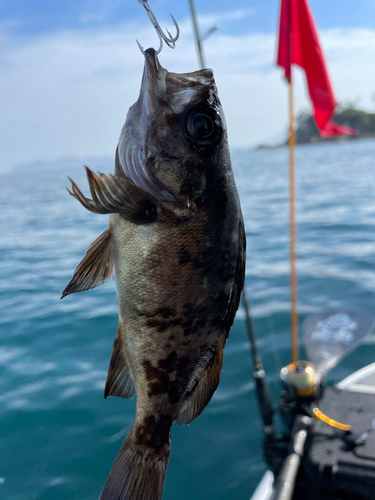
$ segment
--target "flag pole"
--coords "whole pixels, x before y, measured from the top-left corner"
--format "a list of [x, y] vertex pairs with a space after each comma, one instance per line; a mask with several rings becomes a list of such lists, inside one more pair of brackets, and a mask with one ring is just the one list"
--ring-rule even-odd
[[295, 211], [295, 134], [294, 111], [292, 68], [291, 65], [290, 72], [291, 70], [289, 89], [289, 108], [290, 116], [289, 139], [289, 174], [290, 180], [289, 184], [290, 188], [290, 251], [291, 277], [290, 282], [291, 286], [291, 333], [292, 355], [292, 362], [299, 361], [298, 332], [297, 296], [296, 252], [296, 234]]
[[290, 160], [290, 250], [291, 272], [291, 328], [292, 358], [294, 362], [299, 359], [298, 344], [297, 286], [296, 263], [296, 236], [295, 213], [295, 160], [294, 156], [295, 150], [295, 131], [293, 101], [292, 65], [296, 64], [304, 70], [307, 78], [309, 94], [313, 105], [315, 122], [321, 135], [325, 137], [331, 137], [343, 134], [356, 134], [355, 130], [344, 127], [331, 121], [334, 110], [337, 105], [329, 77], [317, 31], [308, 0], [281, 0], [280, 11], [279, 38], [277, 60], [277, 65], [284, 69], [284, 78], [289, 82], [290, 102], [290, 119], [289, 138]]

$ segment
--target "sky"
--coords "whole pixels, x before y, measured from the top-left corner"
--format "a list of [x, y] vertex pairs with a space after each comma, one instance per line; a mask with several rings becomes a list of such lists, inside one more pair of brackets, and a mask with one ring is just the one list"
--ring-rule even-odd
[[[136, 37], [144, 48], [158, 45], [158, 38], [141, 4], [136, 0], [0, 0], [0, 174], [17, 166], [42, 161], [52, 162], [66, 158], [112, 157], [128, 110], [138, 97], [143, 67], [143, 57], [135, 42]], [[280, 140], [286, 134], [288, 119], [288, 91], [280, 69], [275, 67], [276, 38], [280, 0], [195, 0], [201, 34], [217, 23], [221, 27], [203, 43], [207, 65], [213, 69], [227, 121], [231, 147], [244, 147]], [[375, 111], [375, 0], [309, 0], [318, 27], [337, 100], [344, 104], [351, 102], [366, 110]], [[159, 57], [161, 64], [170, 71], [187, 72], [199, 69], [190, 16], [188, 0], [149, 0], [149, 4], [163, 28], [168, 27], [174, 34], [174, 27], [169, 16], [170, 11], [179, 23], [181, 34], [174, 51], [165, 46]], [[295, 72], [295, 99], [297, 112], [310, 109], [303, 73], [298, 68]]]

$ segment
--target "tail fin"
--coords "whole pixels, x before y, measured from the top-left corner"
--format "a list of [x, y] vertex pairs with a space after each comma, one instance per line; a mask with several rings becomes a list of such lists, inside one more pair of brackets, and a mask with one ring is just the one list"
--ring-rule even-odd
[[[155, 448], [155, 434], [158, 430], [157, 426], [153, 429], [151, 437], [146, 443], [138, 444], [139, 440], [137, 436], [141, 435], [141, 441], [144, 441], [145, 433], [142, 427], [134, 431], [134, 425], [121, 447], [105, 484], [99, 500], [161, 500], [162, 496], [165, 478], [170, 452], [169, 432], [167, 442], [161, 447], [159, 446]], [[160, 445], [160, 435], [156, 439]]]

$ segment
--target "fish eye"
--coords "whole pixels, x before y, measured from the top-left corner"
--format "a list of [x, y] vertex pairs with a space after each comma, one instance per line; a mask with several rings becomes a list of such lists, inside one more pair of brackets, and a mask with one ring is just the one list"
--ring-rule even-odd
[[215, 109], [209, 108], [203, 108], [199, 106], [191, 109], [187, 114], [185, 120], [185, 131], [188, 138], [191, 142], [201, 150], [205, 150], [217, 146], [222, 137], [223, 129], [220, 114]]

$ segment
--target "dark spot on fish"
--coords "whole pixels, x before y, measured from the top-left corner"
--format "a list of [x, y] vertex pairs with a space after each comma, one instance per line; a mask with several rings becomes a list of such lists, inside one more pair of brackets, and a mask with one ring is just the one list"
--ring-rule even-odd
[[195, 257], [197, 258], [192, 259], [193, 268], [194, 270], [198, 270], [204, 267], [207, 267], [205, 266], [206, 262], [202, 259], [199, 258], [199, 257]]
[[181, 320], [180, 318], [170, 319], [172, 320], [164, 319], [163, 320], [156, 318], [152, 318], [154, 319], [149, 319], [146, 321], [146, 325], [151, 328], [155, 328], [159, 333], [163, 333], [167, 331], [168, 330], [181, 325]]
[[180, 385], [177, 381], [172, 381], [168, 390], [168, 394], [169, 400], [171, 404], [175, 404], [180, 401], [181, 397], [181, 389]]
[[207, 314], [207, 308], [202, 306], [203, 307], [198, 307], [194, 308], [186, 315], [187, 317], [182, 325], [184, 329], [184, 335], [189, 336], [196, 333], [207, 325], [208, 321]]
[[167, 343], [166, 346], [167, 349], [170, 349], [171, 348], [171, 344], [169, 343]]
[[170, 433], [172, 422], [172, 418], [167, 415], [161, 415], [155, 425], [155, 430], [149, 442], [149, 446], [154, 449], [157, 454], [161, 451], [165, 444], [169, 444], [170, 438]]
[[148, 393], [149, 396], [155, 396], [166, 393], [169, 387], [169, 375], [164, 369], [158, 368], [153, 367], [150, 361], [146, 360], [142, 363], [145, 370], [146, 378], [150, 383], [150, 387]]
[[186, 247], [183, 247], [179, 250], [178, 254], [179, 258], [179, 264], [181, 265], [185, 265], [193, 261], [190, 254]]
[[145, 418], [144, 423], [137, 428], [135, 434], [135, 441], [137, 445], [150, 447], [158, 456], [162, 452], [165, 445], [169, 445], [170, 441], [170, 431], [173, 419], [168, 415], [163, 415], [156, 417], [152, 415]]
[[185, 337], [189, 337], [191, 335], [192, 331], [192, 321], [190, 325], [189, 323], [185, 326], [184, 331], [184, 335]]
[[135, 440], [136, 444], [142, 446], [146, 446], [151, 437], [153, 432], [154, 432], [156, 420], [154, 416], [150, 416], [145, 418], [143, 424], [138, 427], [137, 428], [135, 434]]
[[167, 393], [170, 387], [170, 384], [168, 374], [163, 373], [160, 377], [159, 381], [152, 384], [151, 383], [150, 389], [148, 392], [149, 397], [150, 396], [155, 396]]
[[163, 371], [162, 371], [157, 368], [153, 367], [150, 361], [149, 360], [145, 360], [142, 364], [145, 371], [146, 377], [148, 381], [150, 381], [158, 378], [160, 374], [163, 374]]
[[163, 317], [163, 318], [167, 318], [174, 315], [175, 314], [173, 310], [171, 308], [166, 307], [162, 308], [156, 309], [155, 316], [159, 315]]
[[153, 311], [145, 313], [140, 313], [147, 318], [146, 322], [146, 326], [150, 328], [156, 329], [158, 332], [163, 333], [170, 329], [175, 327], [181, 325], [181, 317], [174, 317], [176, 313], [172, 308], [166, 307], [162, 307]]
[[[192, 326], [193, 328], [194, 321], [195, 321], [193, 317], [190, 317], [186, 319], [183, 324], [184, 331], [184, 335], [186, 335], [190, 333]], [[189, 331], [189, 333], [186, 332]]]
[[190, 358], [186, 356], [181, 356], [183, 357], [179, 358], [177, 365], [177, 372], [181, 374], [187, 372], [190, 368], [191, 360]]
[[168, 328], [167, 324], [165, 323], [161, 323], [160, 320], [154, 319], [148, 319], [146, 323], [146, 325], [150, 328], [154, 328], [158, 330], [158, 331], [162, 333], [166, 331]]
[[[204, 269], [205, 275], [210, 274], [214, 274], [218, 266], [217, 261], [217, 250], [213, 248], [209, 247], [193, 256], [190, 253], [186, 248], [187, 247], [182, 247], [178, 253], [179, 260], [179, 264], [183, 266], [189, 264], [191, 264], [194, 270]], [[222, 267], [222, 264], [219, 266]]]
[[170, 373], [175, 370], [176, 366], [177, 357], [177, 353], [175, 351], [171, 353], [164, 359], [160, 359], [158, 364], [160, 368], [164, 370], [168, 373]]
[[171, 352], [166, 358], [159, 360], [158, 367], [153, 367], [150, 361], [146, 360], [143, 363], [147, 379], [149, 382], [149, 388], [148, 393], [149, 397], [167, 394], [171, 404], [175, 404], [181, 400], [193, 369], [193, 365], [190, 359], [186, 356], [178, 358], [176, 352]]
[[172, 340], [171, 341], [175, 339], [175, 335], [171, 334], [168, 338], [168, 340]]

